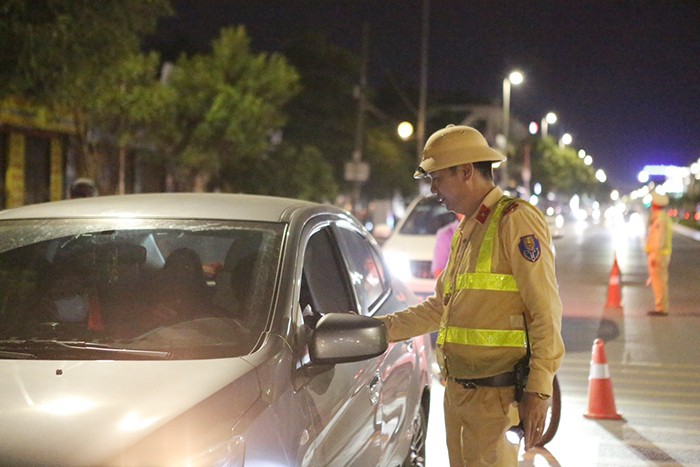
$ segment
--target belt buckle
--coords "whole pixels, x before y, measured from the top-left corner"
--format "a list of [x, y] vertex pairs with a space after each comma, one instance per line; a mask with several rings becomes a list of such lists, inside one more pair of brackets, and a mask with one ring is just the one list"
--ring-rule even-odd
[[478, 387], [476, 383], [469, 381], [464, 381], [459, 383], [466, 389], [477, 389]]

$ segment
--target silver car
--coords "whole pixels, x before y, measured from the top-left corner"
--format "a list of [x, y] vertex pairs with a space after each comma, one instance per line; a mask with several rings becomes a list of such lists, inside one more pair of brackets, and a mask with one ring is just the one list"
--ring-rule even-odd
[[383, 325], [373, 318], [415, 303], [417, 298], [388, 272], [376, 242], [352, 216], [335, 207], [294, 200], [227, 194], [154, 194], [82, 199], [29, 206], [0, 213], [0, 455], [3, 465], [312, 465], [419, 465], [423, 462], [429, 403], [429, 340], [423, 337], [388, 346]]

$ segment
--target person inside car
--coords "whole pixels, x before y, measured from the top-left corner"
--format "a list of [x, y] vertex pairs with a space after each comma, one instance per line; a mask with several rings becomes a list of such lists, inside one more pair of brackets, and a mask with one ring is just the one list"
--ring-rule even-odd
[[181, 247], [171, 252], [157, 278], [153, 287], [155, 297], [152, 305], [146, 315], [146, 325], [152, 327], [169, 324], [205, 316], [212, 312], [211, 305], [207, 305], [207, 286], [202, 263], [196, 252], [189, 248]]
[[57, 323], [71, 325], [80, 324], [93, 331], [100, 331], [104, 329], [99, 304], [95, 296], [91, 293], [86, 275], [77, 264], [70, 262], [51, 265], [48, 275], [48, 293], [44, 301], [44, 316], [48, 319]]

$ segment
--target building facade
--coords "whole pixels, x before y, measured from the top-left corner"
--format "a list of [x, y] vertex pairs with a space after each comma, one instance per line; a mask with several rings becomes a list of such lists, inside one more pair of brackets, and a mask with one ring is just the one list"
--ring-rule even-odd
[[31, 107], [16, 99], [7, 99], [0, 102], [0, 208], [11, 208], [31, 204], [64, 199], [66, 191], [66, 162], [70, 138], [74, 134], [72, 122], [68, 119], [51, 114], [44, 109]]

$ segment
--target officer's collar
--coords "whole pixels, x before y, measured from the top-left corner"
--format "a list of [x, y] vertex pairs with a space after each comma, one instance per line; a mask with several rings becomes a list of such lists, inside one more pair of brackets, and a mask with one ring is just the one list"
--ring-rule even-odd
[[460, 223], [459, 229], [461, 229], [466, 223], [471, 221], [478, 222], [482, 224], [484, 223], [485, 219], [503, 195], [503, 191], [498, 186], [494, 186], [486, 195], [477, 209], [469, 217], [465, 217]]

